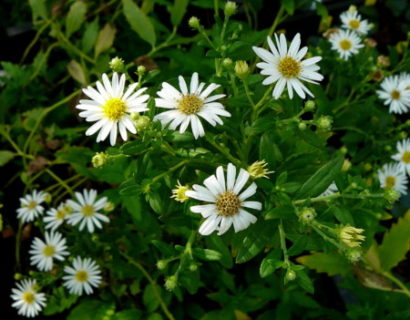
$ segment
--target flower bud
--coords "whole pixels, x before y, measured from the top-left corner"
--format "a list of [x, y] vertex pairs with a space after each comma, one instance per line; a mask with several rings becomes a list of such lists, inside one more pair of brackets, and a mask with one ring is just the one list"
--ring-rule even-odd
[[19, 273], [15, 273], [14, 275], [14, 279], [17, 280], [17, 281], [22, 279], [23, 277], [23, 275]]
[[113, 211], [115, 209], [115, 205], [112, 202], [108, 201], [104, 207], [103, 210], [108, 213], [109, 212]]
[[235, 72], [236, 76], [242, 80], [243, 80], [247, 77], [249, 73], [249, 69], [248, 65], [246, 61], [236, 61], [235, 66]]
[[104, 166], [108, 158], [108, 156], [103, 152], [99, 153], [97, 153], [93, 156], [92, 161], [93, 166], [96, 168]]
[[139, 65], [137, 69], [137, 74], [140, 76], [144, 75], [146, 71], [146, 67], [143, 65]]
[[345, 159], [342, 166], [341, 170], [344, 172], [346, 172], [350, 170], [352, 164], [351, 163], [349, 159]]
[[338, 150], [344, 155], [348, 153], [348, 150], [346, 146], [343, 146]]
[[149, 126], [150, 122], [150, 118], [147, 116], [140, 116], [135, 122], [135, 126], [138, 132], [143, 131]]
[[299, 122], [298, 126], [299, 130], [303, 131], [304, 130], [308, 127], [307, 126], [305, 122], [301, 121], [302, 122]]
[[333, 120], [332, 119], [330, 116], [321, 116], [317, 121], [317, 125], [318, 129], [322, 130], [323, 131], [330, 131], [331, 129]]
[[305, 224], [309, 224], [314, 220], [317, 215], [317, 214], [314, 208], [308, 207], [304, 208], [298, 212], [299, 220], [301, 222]]
[[315, 102], [313, 100], [309, 100], [305, 102], [305, 110], [308, 111], [313, 111], [315, 108]]
[[188, 191], [190, 187], [181, 185], [179, 181], [177, 181], [177, 183], [176, 188], [173, 189], [171, 198], [173, 198], [177, 201], [182, 203], [187, 201], [190, 198], [186, 195], [186, 191]]
[[388, 202], [392, 204], [397, 201], [400, 197], [400, 193], [396, 190], [391, 188], [389, 188], [385, 190], [384, 197]]
[[353, 248], [359, 247], [361, 246], [361, 242], [365, 240], [365, 236], [363, 235], [364, 229], [358, 228], [353, 227], [349, 225], [347, 225], [339, 228], [339, 234], [338, 234], [340, 242], [342, 243], [348, 247]]
[[189, 266], [189, 270], [193, 272], [197, 270], [198, 269], [198, 265], [197, 264], [193, 262], [193, 264], [192, 262]]
[[237, 7], [236, 3], [231, 1], [227, 1], [225, 5], [224, 12], [225, 16], [228, 18], [233, 15], [234, 15], [237, 9]]
[[188, 22], [189, 26], [194, 29], [199, 29], [200, 27], [200, 20], [196, 17], [194, 16], [190, 18]]
[[267, 174], [273, 173], [273, 171], [270, 171], [266, 169], [267, 163], [265, 160], [260, 160], [262, 161], [257, 161], [250, 165], [247, 169], [247, 170], [251, 177], [256, 178], [254, 179], [261, 178], [268, 178]]
[[407, 132], [403, 131], [402, 130], [399, 134], [399, 138], [402, 139], [408, 138], [407, 137]]
[[166, 267], [168, 263], [166, 260], [158, 260], [156, 264], [156, 266], [158, 269], [159, 270], [164, 270]]
[[357, 11], [357, 7], [354, 5], [350, 5], [348, 9], [349, 12], [353, 13]]
[[112, 71], [120, 73], [122, 73], [125, 71], [124, 60], [118, 57], [114, 57], [109, 63], [109, 65]]
[[285, 276], [285, 280], [287, 281], [291, 281], [295, 280], [297, 276], [295, 271], [291, 269], [287, 269]]
[[52, 195], [50, 193], [46, 193], [44, 199], [44, 200], [46, 203], [50, 203], [52, 200]]
[[355, 263], [359, 261], [361, 259], [362, 255], [362, 250], [359, 248], [349, 248], [345, 253], [346, 257], [351, 263]]
[[222, 65], [227, 69], [231, 68], [233, 63], [232, 59], [228, 58], [226, 58], [222, 61]]
[[178, 280], [176, 275], [172, 275], [172, 276], [166, 278], [165, 282], [165, 286], [166, 290], [171, 291], [173, 291], [177, 286], [177, 280]]

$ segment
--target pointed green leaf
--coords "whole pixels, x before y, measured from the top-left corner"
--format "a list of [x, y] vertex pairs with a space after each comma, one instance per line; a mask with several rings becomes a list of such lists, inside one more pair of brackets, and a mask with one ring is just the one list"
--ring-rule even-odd
[[69, 37], [80, 28], [85, 19], [87, 8], [86, 4], [82, 1], [75, 1], [71, 6], [67, 15], [66, 22], [66, 36]]
[[343, 257], [339, 255], [333, 254], [328, 254], [320, 252], [316, 252], [309, 255], [302, 256], [296, 259], [298, 262], [306, 266], [311, 269], [315, 270], [320, 273], [326, 273], [331, 276], [338, 275], [336, 274], [344, 275], [350, 271], [351, 267], [347, 260]]
[[110, 24], [108, 22], [99, 33], [98, 36], [95, 48], [95, 57], [98, 57], [100, 53], [110, 48], [111, 48], [112, 45], [114, 41], [116, 32], [116, 28]]
[[15, 157], [16, 154], [10, 151], [6, 150], [0, 150], [0, 166], [4, 166], [6, 164]]
[[174, 26], [178, 26], [181, 22], [186, 12], [187, 7], [189, 2], [189, 0], [175, 0], [174, 3], [173, 7], [170, 9], [171, 17], [171, 21], [173, 25]]

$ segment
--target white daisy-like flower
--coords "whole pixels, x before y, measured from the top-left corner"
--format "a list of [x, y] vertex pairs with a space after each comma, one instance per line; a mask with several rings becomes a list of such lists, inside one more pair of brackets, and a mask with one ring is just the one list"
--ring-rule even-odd
[[348, 30], [339, 30], [336, 32], [332, 33], [329, 39], [333, 50], [337, 51], [342, 59], [348, 60], [350, 56], [358, 53], [360, 48], [364, 47], [361, 40], [355, 32]]
[[382, 168], [378, 170], [378, 176], [381, 187], [388, 189], [393, 189], [404, 195], [407, 194], [407, 188], [408, 180], [406, 176], [405, 172], [403, 172], [399, 164], [385, 164]]
[[73, 212], [69, 215], [67, 219], [67, 223], [74, 225], [79, 224], [79, 230], [81, 231], [87, 226], [88, 231], [92, 233], [96, 227], [101, 229], [102, 225], [100, 221], [108, 223], [110, 218], [98, 212], [103, 209], [107, 203], [107, 198], [103, 197], [96, 201], [97, 195], [97, 191], [93, 189], [89, 190], [84, 189], [82, 194], [78, 192], [75, 192], [76, 202], [72, 200], [67, 200], [67, 204], [72, 208]]
[[355, 10], [349, 10], [345, 12], [343, 12], [340, 16], [340, 18], [342, 22], [342, 27], [345, 28], [352, 30], [358, 33], [363, 35], [367, 34], [370, 29], [370, 26], [367, 20], [362, 20], [362, 18], [360, 14]]
[[256, 66], [261, 69], [261, 74], [268, 76], [262, 83], [264, 85], [269, 85], [276, 82], [272, 95], [277, 100], [287, 86], [289, 98], [293, 99], [293, 89], [303, 100], [306, 96], [306, 93], [313, 97], [311, 92], [301, 81], [301, 80], [316, 84], [323, 79], [323, 76], [317, 72], [320, 68], [316, 63], [323, 59], [319, 56], [317, 56], [302, 60], [306, 54], [308, 49], [307, 47], [300, 48], [301, 43], [300, 34], [296, 34], [288, 48], [284, 33], [279, 35], [275, 34], [275, 38], [276, 46], [269, 36], [267, 39], [270, 51], [259, 47], [253, 47], [254, 52], [264, 61], [257, 64]]
[[68, 254], [69, 254], [67, 250], [66, 239], [62, 237], [62, 234], [57, 232], [45, 232], [45, 242], [37, 237], [33, 240], [29, 253], [31, 254], [30, 261], [31, 259], [31, 265], [36, 265], [40, 271], [50, 271], [53, 267], [53, 260], [56, 259], [62, 262]]
[[159, 120], [163, 126], [169, 124], [169, 129], [174, 130], [179, 127], [179, 133], [184, 133], [190, 124], [193, 135], [196, 139], [205, 135], [205, 132], [200, 118], [202, 118], [213, 126], [218, 124], [222, 125], [224, 121], [219, 117], [230, 117], [231, 115], [220, 102], [216, 101], [226, 96], [223, 94], [210, 95], [213, 91], [220, 87], [220, 85], [212, 83], [205, 88], [205, 83], [199, 81], [197, 72], [193, 73], [188, 89], [186, 81], [182, 76], [178, 76], [179, 84], [179, 90], [174, 87], [167, 82], [163, 82], [161, 90], [157, 92], [158, 98], [155, 99], [156, 107], [170, 110], [157, 114], [153, 120]]
[[37, 285], [35, 280], [29, 279], [25, 279], [16, 284], [17, 288], [13, 288], [12, 291], [11, 297], [14, 301], [12, 307], [18, 309], [18, 314], [29, 318], [37, 316], [40, 312], [46, 305], [46, 298], [45, 294], [37, 291]]
[[67, 218], [71, 211], [70, 207], [66, 204], [65, 203], [61, 203], [57, 208], [58, 209], [54, 208], [49, 209], [46, 213], [46, 215], [43, 219], [44, 223], [46, 224], [45, 227], [47, 229], [51, 229], [51, 231], [55, 231], [58, 227], [62, 225]]
[[63, 278], [64, 282], [64, 286], [68, 289], [71, 294], [82, 295], [84, 291], [88, 295], [94, 292], [93, 287], [97, 287], [100, 285], [102, 277], [101, 276], [101, 272], [99, 267], [91, 258], [86, 258], [76, 257], [73, 261], [72, 267], [66, 266], [64, 270], [66, 274]]
[[115, 146], [118, 130], [123, 141], [127, 141], [127, 130], [134, 134], [137, 132], [134, 124], [130, 116], [133, 113], [142, 112], [148, 110], [146, 101], [149, 99], [149, 95], [141, 95], [148, 88], [142, 88], [134, 92], [139, 83], [131, 84], [124, 93], [126, 79], [124, 74], [119, 78], [118, 74], [114, 72], [111, 83], [106, 74], [102, 75], [102, 82], [96, 81], [97, 90], [90, 86], [82, 91], [93, 100], [86, 99], [80, 100], [80, 102], [75, 108], [84, 110], [78, 114], [88, 122], [96, 122], [86, 132], [87, 137], [99, 131], [96, 142], [104, 141], [110, 134], [110, 144]]
[[33, 190], [32, 194], [25, 195], [24, 197], [20, 198], [20, 208], [16, 210], [18, 214], [17, 217], [24, 223], [30, 222], [36, 219], [40, 215], [44, 213], [44, 207], [40, 205], [45, 201], [46, 193], [42, 191], [38, 192], [37, 190]]
[[381, 84], [381, 90], [377, 90], [377, 93], [380, 99], [383, 99], [385, 105], [389, 105], [389, 113], [395, 113], [400, 114], [408, 112], [410, 108], [410, 91], [408, 88], [409, 84], [405, 76], [399, 76], [390, 76], [384, 79], [384, 80]]
[[405, 84], [405, 90], [410, 90], [410, 74], [405, 72], [402, 72], [400, 75], [400, 82], [404, 82]]
[[337, 192], [339, 192], [339, 191], [336, 184], [335, 183], [334, 181], [333, 183], [331, 183], [325, 191], [321, 194], [318, 196], [321, 197], [331, 195]]
[[410, 139], [404, 139], [398, 142], [397, 143], [397, 149], [398, 153], [392, 156], [392, 159], [397, 160], [399, 164], [402, 171], [407, 172], [408, 175], [410, 175]]
[[192, 212], [199, 213], [206, 219], [200, 227], [199, 233], [203, 235], [208, 235], [217, 230], [219, 235], [224, 234], [233, 224], [235, 233], [245, 229], [251, 224], [256, 222], [258, 219], [243, 208], [248, 208], [257, 210], [261, 210], [262, 204], [257, 201], [244, 201], [248, 198], [255, 194], [257, 187], [254, 182], [242, 192], [241, 191], [249, 179], [249, 174], [245, 169], [240, 169], [238, 176], [236, 176], [236, 167], [230, 163], [227, 168], [226, 180], [222, 166], [218, 167], [216, 171], [216, 175], [213, 175], [204, 180], [205, 187], [198, 185], [193, 185], [193, 190], [185, 191], [187, 196], [198, 200], [207, 202], [208, 204], [193, 206], [190, 208]]

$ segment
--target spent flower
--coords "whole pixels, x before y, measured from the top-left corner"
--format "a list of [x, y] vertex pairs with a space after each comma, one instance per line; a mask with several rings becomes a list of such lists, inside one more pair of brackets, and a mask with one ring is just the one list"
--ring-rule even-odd
[[361, 246], [361, 242], [365, 240], [365, 236], [363, 235], [364, 229], [358, 228], [353, 227], [349, 225], [347, 225], [339, 228], [339, 238], [342, 243], [348, 247], [353, 248], [359, 247]]

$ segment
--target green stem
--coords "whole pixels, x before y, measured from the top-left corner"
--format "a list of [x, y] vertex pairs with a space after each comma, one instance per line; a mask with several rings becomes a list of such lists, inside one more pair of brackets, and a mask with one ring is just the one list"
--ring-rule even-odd
[[405, 284], [404, 284], [397, 278], [391, 273], [387, 271], [386, 271], [381, 274], [390, 280], [394, 283], [400, 288], [403, 290], [399, 292], [401, 292], [406, 295], [410, 298], [410, 291]]
[[26, 48], [20, 61], [20, 64], [22, 64], [30, 51], [35, 44], [39, 39], [40, 36], [47, 27], [51, 24], [52, 20], [47, 20], [38, 30], [35, 36], [28, 46]]
[[167, 307], [164, 301], [161, 296], [160, 292], [158, 289], [157, 284], [153, 279], [148, 272], [141, 264], [125, 253], [120, 251], [120, 254], [130, 263], [139, 269], [152, 286], [154, 294], [159, 302], [162, 310], [168, 319], [173, 320], [175, 320], [175, 318]]
[[319, 222], [315, 221], [313, 221], [311, 225], [315, 232], [319, 234], [322, 238], [330, 243], [331, 243], [339, 249], [342, 250], [344, 250], [343, 246], [327, 235], [321, 230], [320, 229], [322, 226]]
[[23, 224], [21, 220], [19, 220], [18, 229], [16, 236], [15, 252], [16, 266], [19, 270], [20, 268], [20, 246], [21, 236]]
[[239, 166], [241, 162], [230, 154], [229, 151], [226, 150], [222, 147], [216, 142], [208, 135], [205, 135], [207, 141], [215, 148], [221, 153], [229, 160], [234, 164]]
[[51, 169], [47, 168], [44, 170], [54, 179], [60, 184], [71, 194], [73, 194], [73, 191], [69, 185], [57, 175], [51, 170]]
[[283, 226], [283, 222], [281, 218], [278, 227], [280, 239], [280, 242], [281, 248], [283, 252], [285, 267], [287, 268], [290, 266], [289, 261], [286, 244], [286, 237]]
[[191, 161], [187, 159], [182, 161], [170, 168], [165, 172], [161, 174], [156, 176], [151, 180], [151, 184], [152, 184], [166, 176], [180, 167], [183, 166], [189, 162]]
[[283, 5], [281, 5], [272, 25], [270, 29], [269, 28], [268, 36], [272, 36], [272, 35], [276, 29], [279, 24], [280, 23], [284, 20], [283, 13], [284, 13], [284, 9]]
[[245, 80], [244, 78], [243, 83], [245, 90], [246, 95], [253, 108], [255, 107], [255, 104], [252, 97], [251, 97], [248, 85], [246, 79]]
[[151, 56], [163, 48], [169, 46], [170, 41], [173, 39], [176, 34], [177, 31], [177, 27], [175, 25], [172, 32], [165, 41], [158, 46], [153, 48], [152, 48], [150, 52], [148, 52], [146, 56], [150, 57]]

